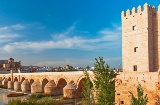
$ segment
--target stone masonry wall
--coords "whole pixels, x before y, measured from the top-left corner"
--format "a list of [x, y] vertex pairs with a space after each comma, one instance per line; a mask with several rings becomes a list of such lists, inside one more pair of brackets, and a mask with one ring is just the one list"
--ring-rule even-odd
[[160, 103], [159, 104], [155, 104], [159, 102], [160, 102], [159, 97], [160, 96], [159, 91], [160, 87], [159, 86], [159, 80], [158, 76], [159, 76], [158, 72], [147, 73], [145, 72], [132, 72], [134, 73], [126, 72], [121, 72], [120, 75], [117, 76], [116, 81], [116, 93], [115, 95], [116, 105], [121, 105], [123, 102], [123, 105], [130, 105], [131, 100], [131, 96], [129, 92], [129, 91], [133, 93], [136, 97], [137, 96], [137, 92], [136, 88], [138, 84], [141, 84], [142, 88], [143, 86], [144, 92], [144, 93], [148, 95], [148, 97], [149, 101], [147, 105], [160, 105]]
[[158, 47], [157, 45], [158, 49], [158, 68], [160, 68], [160, 60], [159, 62], [160, 58], [160, 6], [159, 4], [158, 11], [158, 17], [157, 15], [158, 21]]

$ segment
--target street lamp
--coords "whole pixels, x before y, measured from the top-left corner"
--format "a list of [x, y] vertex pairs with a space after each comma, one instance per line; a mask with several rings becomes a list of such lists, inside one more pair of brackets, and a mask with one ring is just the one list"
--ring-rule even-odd
[[74, 87], [73, 85], [74, 88], [75, 94], [75, 105], [77, 105], [76, 98], [77, 87], [74, 83]]
[[119, 70], [118, 70], [120, 73], [120, 68], [121, 64], [119, 64]]

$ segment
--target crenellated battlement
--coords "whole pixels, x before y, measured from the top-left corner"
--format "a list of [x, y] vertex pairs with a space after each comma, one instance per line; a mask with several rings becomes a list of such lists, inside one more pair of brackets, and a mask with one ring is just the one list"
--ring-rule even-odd
[[[156, 12], [156, 8], [153, 6], [151, 6], [146, 3], [143, 5], [143, 7], [139, 5], [137, 8], [133, 7], [132, 10], [127, 9], [127, 11], [126, 12], [122, 11], [121, 15], [122, 17], [126, 17], [140, 13], [147, 12]], [[160, 12], [160, 4], [158, 7], [158, 11]]]
[[158, 13], [160, 13], [160, 4], [158, 7]]

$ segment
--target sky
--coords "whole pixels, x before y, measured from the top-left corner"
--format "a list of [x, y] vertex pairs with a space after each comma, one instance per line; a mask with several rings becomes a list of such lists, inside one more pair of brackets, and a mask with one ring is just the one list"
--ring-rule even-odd
[[157, 8], [160, 3], [159, 0], [99, 0], [39, 0], [0, 0], [0, 59], [5, 61], [11, 57], [15, 59], [15, 61], [21, 61], [23, 65], [50, 66], [56, 67], [57, 66], [63, 66], [70, 65], [74, 67], [81, 67], [94, 66], [95, 58], [102, 57], [105, 61], [112, 68], [116, 68], [121, 67], [122, 63], [122, 52], [121, 48], [122, 43], [121, 38], [121, 12], [134, 7], [143, 6], [146, 2], [151, 5]]

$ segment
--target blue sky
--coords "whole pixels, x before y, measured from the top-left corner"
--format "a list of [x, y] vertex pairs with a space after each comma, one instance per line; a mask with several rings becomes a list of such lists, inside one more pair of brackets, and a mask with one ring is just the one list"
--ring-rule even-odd
[[143, 6], [146, 2], [151, 5], [155, 6], [157, 8], [160, 3], [158, 0], [131, 0], [133, 1], [125, 0], [119, 0], [121, 1], [113, 0], [63, 0], [64, 1], [58, 0], [0, 0], [0, 44], [1, 48], [0, 53], [0, 59], [7, 59], [13, 57], [17, 61], [21, 60], [23, 65], [54, 66], [52, 67], [60, 66], [64, 66], [68, 64], [74, 66], [74, 67], [78, 66], [80, 67], [93, 66], [95, 62], [95, 58], [100, 56], [112, 67], [110, 68], [117, 67], [122, 61], [121, 53], [122, 55], [121, 44], [121, 11], [125, 11], [128, 9], [132, 10], [132, 7], [138, 7], [139, 4]]

